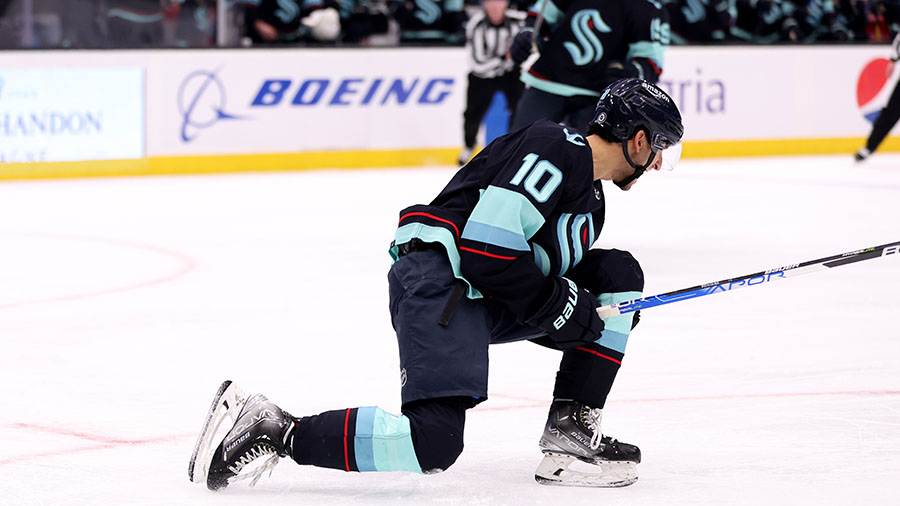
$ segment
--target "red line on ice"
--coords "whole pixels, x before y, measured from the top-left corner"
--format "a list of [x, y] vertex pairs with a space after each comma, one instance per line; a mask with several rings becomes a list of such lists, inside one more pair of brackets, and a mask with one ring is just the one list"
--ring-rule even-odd
[[4, 231], [0, 231], [5, 234], [64, 240], [99, 243], [125, 247], [157, 253], [174, 258], [180, 262], [178, 268], [163, 276], [132, 284], [104, 289], [91, 292], [82, 293], [6, 303], [0, 303], [0, 309], [4, 309], [28, 305], [76, 300], [93, 297], [141, 289], [151, 286], [168, 282], [183, 276], [193, 270], [196, 266], [193, 259], [181, 253], [151, 245], [113, 239], [38, 233], [27, 233]]
[[0, 459], [0, 465], [5, 465], [38, 458], [64, 455], [111, 448], [115, 447], [117, 445], [101, 444], [93, 446], [45, 452], [11, 457], [3, 459]]
[[114, 448], [124, 446], [135, 446], [169, 442], [189, 437], [193, 437], [197, 434], [180, 434], [149, 438], [133, 439], [118, 438], [35, 424], [17, 423], [6, 425], [5, 427], [65, 436], [69, 436], [84, 440], [99, 443], [91, 446], [64, 449], [27, 454], [0, 459], [0, 465], [9, 464], [38, 458], [73, 454], [82, 452]]
[[[862, 390], [856, 391], [806, 392], [796, 392], [745, 394], [730, 394], [695, 396], [622, 399], [610, 400], [611, 404], [624, 403], [678, 402], [741, 399], [774, 398], [803, 397], [832, 396], [895, 396], [900, 395], [900, 390]], [[510, 399], [523, 402], [524, 403], [508, 406], [487, 406], [474, 408], [478, 411], [503, 411], [532, 408], [541, 408], [549, 406], [551, 399], [541, 400], [502, 394], [489, 394], [489, 397]]]
[[161, 442], [166, 442], [189, 436], [194, 434], [183, 434], [141, 439], [129, 439], [117, 438], [65, 429], [61, 428], [34, 424], [17, 423], [7, 425], [7, 427], [33, 431], [73, 437], [90, 441], [98, 442], [110, 445], [134, 445], [149, 444]]
[[[0, 465], [10, 464], [39, 458], [66, 455], [90, 451], [116, 448], [122, 446], [133, 446], [163, 443], [196, 436], [194, 433], [171, 435], [151, 438], [131, 439], [118, 438], [53, 427], [23, 423], [8, 424], [5, 427], [73, 437], [99, 443], [91, 446], [28, 454], [0, 459]], [[803, 397], [840, 396], [900, 396], [900, 390], [860, 390], [850, 391], [739, 394], [731, 394], [696, 396], [622, 399], [610, 401], [614, 403], [635, 403], [696, 401], [742, 399]], [[498, 394], [491, 394], [491, 397], [519, 401], [524, 403], [510, 406], [489, 406], [477, 407], [476, 411], [507, 411], [532, 408], [547, 408], [551, 399], [542, 400], [512, 395]], [[349, 456], [345, 454], [346, 462], [349, 468]]]

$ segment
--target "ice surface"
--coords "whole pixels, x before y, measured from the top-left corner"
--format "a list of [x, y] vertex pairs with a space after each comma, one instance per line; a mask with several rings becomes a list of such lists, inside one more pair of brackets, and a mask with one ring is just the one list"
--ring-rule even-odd
[[[647, 310], [634, 336], [604, 415], [604, 432], [642, 447], [644, 458], [636, 485], [616, 490], [543, 487], [532, 480], [540, 456], [537, 448], [559, 354], [525, 342], [492, 347], [490, 400], [468, 414], [464, 452], [455, 466], [441, 475], [353, 474], [298, 466], [286, 460], [252, 490], [243, 482], [217, 494], [187, 481], [187, 461], [212, 396], [223, 379], [236, 380], [246, 391], [261, 391], [296, 415], [365, 404], [399, 411], [399, 360], [387, 309], [387, 249], [401, 207], [431, 200], [451, 176], [450, 168], [0, 183], [0, 505], [217, 505], [404, 504], [799, 505], [900, 505], [900, 256], [872, 260], [780, 282]], [[854, 165], [849, 156], [683, 161], [675, 172], [647, 174], [628, 194], [607, 185], [608, 219], [598, 246], [628, 249], [643, 263], [649, 295], [900, 239], [900, 157], [878, 153], [863, 165]]]

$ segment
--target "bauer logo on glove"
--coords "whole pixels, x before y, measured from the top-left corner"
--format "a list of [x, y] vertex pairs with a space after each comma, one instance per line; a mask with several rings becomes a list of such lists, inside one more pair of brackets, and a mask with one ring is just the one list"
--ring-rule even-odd
[[554, 323], [554, 327], [557, 331], [566, 323], [573, 313], [578, 300], [578, 288], [576, 284], [570, 280], [563, 278], [569, 284], [569, 297], [561, 315], [557, 317]]

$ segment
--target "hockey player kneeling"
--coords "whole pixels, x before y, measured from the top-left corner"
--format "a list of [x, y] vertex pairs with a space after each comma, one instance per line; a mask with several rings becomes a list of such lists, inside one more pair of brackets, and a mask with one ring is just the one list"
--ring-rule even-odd
[[603, 92], [586, 135], [574, 128], [543, 120], [495, 140], [458, 171], [441, 193], [429, 204], [403, 209], [390, 253], [394, 261], [389, 274], [391, 320], [397, 334], [401, 369], [401, 415], [393, 415], [375, 406], [340, 409], [296, 418], [259, 394], [248, 397], [231, 381], [223, 383], [214, 399], [190, 462], [189, 479], [215, 490], [241, 479], [257, 480], [284, 456], [298, 463], [353, 472], [376, 471], [440, 472], [449, 468], [462, 451], [466, 411], [487, 399], [488, 345], [526, 339], [562, 352], [549, 415], [538, 446], [544, 455], [534, 475], [541, 484], [607, 487], [624, 486], [636, 482], [640, 450], [601, 433], [601, 413], [625, 353], [628, 337], [638, 318], [634, 312], [601, 320], [595, 308], [641, 297], [643, 286], [642, 268], [629, 252], [613, 249], [590, 249], [604, 226], [605, 204], [602, 180], [629, 191], [644, 172], [674, 165], [680, 152], [681, 116], [669, 96], [648, 82], [633, 77], [615, 82]]

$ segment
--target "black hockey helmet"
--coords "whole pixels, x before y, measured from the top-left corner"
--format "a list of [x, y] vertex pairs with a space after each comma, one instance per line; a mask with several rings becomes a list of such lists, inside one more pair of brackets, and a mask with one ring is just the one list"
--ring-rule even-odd
[[[636, 78], [626, 78], [613, 83], [604, 90], [598, 102], [593, 118], [588, 126], [589, 133], [599, 133], [602, 137], [611, 138], [621, 142], [626, 160], [635, 169], [635, 173], [624, 181], [615, 183], [620, 187], [624, 187], [643, 173], [655, 157], [657, 152], [664, 151], [680, 143], [683, 133], [683, 128], [681, 114], [671, 97], [658, 87], [642, 79]], [[640, 130], [644, 130], [650, 142], [652, 154], [644, 165], [637, 165], [630, 157], [627, 150], [627, 142]]]

